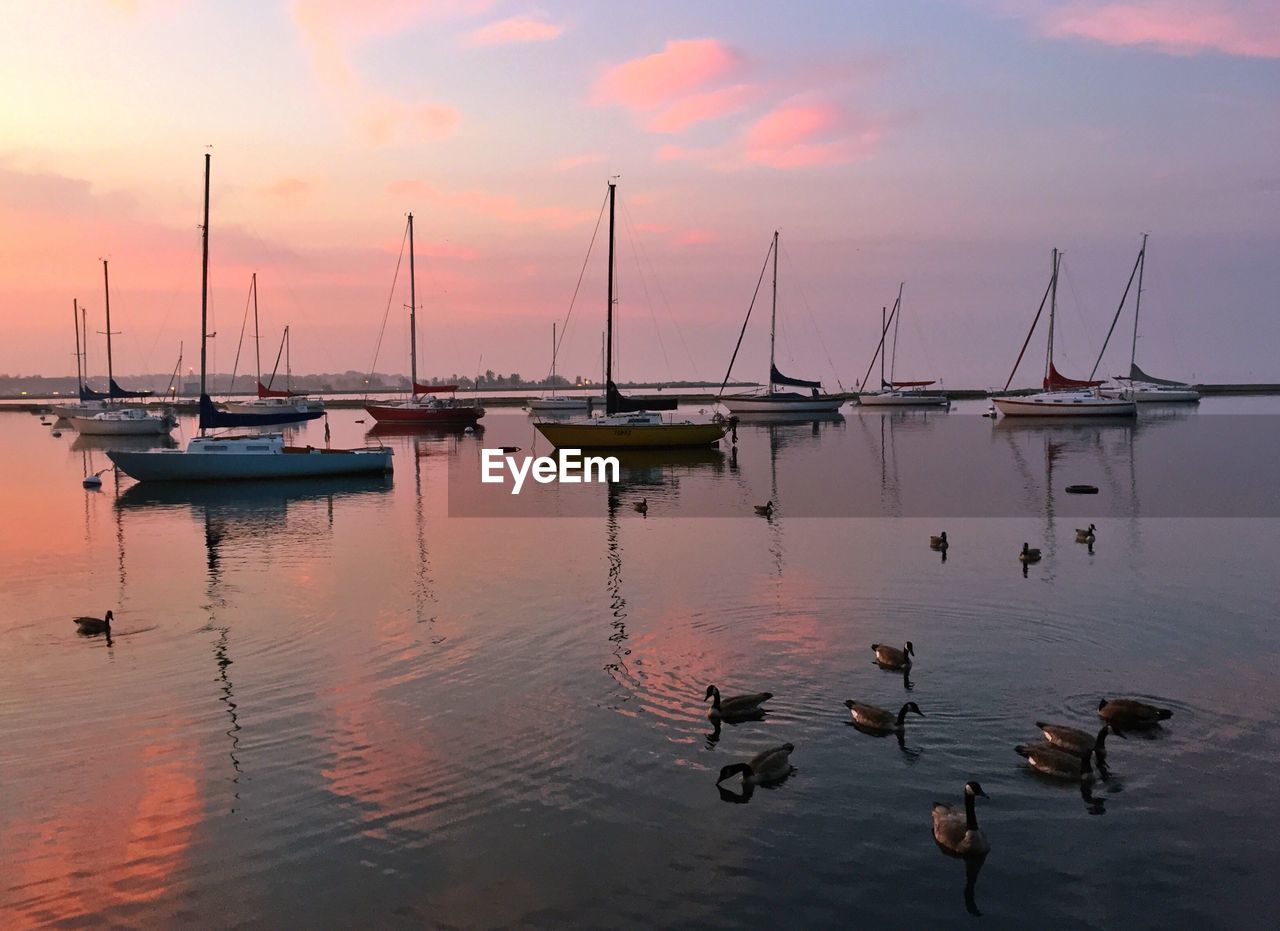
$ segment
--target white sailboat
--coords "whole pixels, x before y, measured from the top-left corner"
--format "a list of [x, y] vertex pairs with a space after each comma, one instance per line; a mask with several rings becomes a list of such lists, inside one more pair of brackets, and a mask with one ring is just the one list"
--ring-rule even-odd
[[125, 435], [167, 435], [176, 424], [176, 418], [170, 410], [152, 411], [140, 406], [130, 407], [109, 403], [116, 400], [150, 397], [151, 391], [126, 391], [116, 383], [113, 376], [112, 337], [109, 292], [108, 261], [103, 259], [108, 370], [108, 391], [105, 398], [86, 397], [85, 388], [81, 389], [82, 403], [104, 402], [101, 410], [88, 409], [75, 412], [66, 418], [75, 430], [86, 435], [120, 436]]
[[1055, 248], [1052, 253], [1052, 273], [1050, 282], [1004, 390], [1008, 390], [1044, 309], [1045, 301], [1049, 302], [1049, 331], [1043, 392], [1025, 396], [999, 396], [992, 399], [996, 409], [1005, 416], [1051, 417], [1096, 417], [1119, 416], [1131, 417], [1136, 415], [1136, 404], [1130, 400], [1107, 398], [1098, 393], [1099, 381], [1071, 379], [1060, 374], [1055, 367], [1053, 357], [1056, 309], [1056, 289], [1060, 260], [1060, 252]]
[[528, 407], [531, 411], [542, 412], [569, 412], [589, 409], [590, 399], [583, 397], [560, 396], [556, 394], [555, 382], [556, 378], [557, 340], [556, 324], [553, 320], [553, 331], [551, 373], [550, 379], [552, 386], [550, 395], [532, 399], [528, 403]]
[[207, 393], [208, 261], [210, 156], [206, 152], [205, 163], [202, 240], [200, 435], [189, 442], [186, 450], [108, 451], [108, 456], [117, 467], [138, 481], [188, 481], [323, 477], [384, 473], [392, 471], [391, 448], [383, 447], [348, 450], [286, 446], [281, 434], [243, 436], [209, 435], [206, 431], [220, 427], [241, 427], [294, 421], [287, 413], [274, 422], [271, 414], [249, 415], [218, 411]]
[[[77, 402], [54, 407], [53, 412], [60, 418], [68, 420], [73, 417], [90, 417], [107, 409], [105, 400], [85, 400], [87, 375], [87, 310], [78, 307], [78, 299], [73, 299], [73, 326], [75, 338], [77, 371]], [[84, 344], [80, 343], [82, 324], [84, 329]]]
[[[251, 400], [225, 403], [224, 408], [230, 412], [248, 414], [296, 414], [296, 423], [321, 417], [324, 411], [323, 401], [292, 392], [291, 385], [290, 343], [289, 338], [290, 328], [286, 324], [274, 368], [267, 384], [263, 385], [260, 355], [260, 343], [257, 284], [255, 271], [251, 277], [251, 287], [255, 329], [254, 334], [257, 380], [256, 385], [257, 397]], [[286, 366], [286, 386], [283, 391], [273, 389], [274, 380], [283, 354]], [[273, 424], [285, 422], [273, 420]]]
[[1129, 376], [1114, 376], [1115, 386], [1105, 387], [1101, 390], [1105, 396], [1133, 401], [1137, 403], [1198, 403], [1201, 393], [1187, 383], [1160, 378], [1145, 373], [1136, 363], [1136, 347], [1147, 242], [1148, 235], [1144, 233], [1137, 263], [1137, 279], [1138, 287], [1135, 303], [1134, 323]]
[[[868, 368], [868, 377], [878, 355], [881, 366], [880, 375], [881, 391], [861, 393], [857, 398], [857, 404], [870, 407], [949, 407], [950, 401], [945, 394], [931, 393], [925, 390], [937, 380], [895, 381], [897, 334], [901, 311], [903, 284], [900, 288], [892, 311], [886, 320], [884, 307], [882, 313], [881, 340]], [[890, 367], [887, 380], [885, 369], [885, 346], [890, 322], [894, 326], [893, 349], [894, 362]]]
[[[721, 396], [719, 402], [733, 414], [776, 413], [812, 413], [837, 411], [845, 401], [843, 395], [821, 394], [822, 385], [820, 381], [811, 381], [789, 377], [781, 374], [775, 365], [779, 233], [775, 229], [771, 245], [773, 269], [770, 345], [770, 377], [767, 391]], [[810, 389], [810, 394], [774, 390], [779, 385]], [[732, 372], [733, 358], [728, 369]], [[751, 316], [748, 308], [747, 320]], [[747, 323], [744, 319], [743, 331]]]

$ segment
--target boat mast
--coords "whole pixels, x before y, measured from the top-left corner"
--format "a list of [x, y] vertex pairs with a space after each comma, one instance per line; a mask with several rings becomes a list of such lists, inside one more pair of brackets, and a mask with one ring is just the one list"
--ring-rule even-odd
[[286, 393], [291, 393], [291, 372], [290, 349], [290, 329], [287, 324], [284, 331], [286, 371]]
[[207, 321], [209, 221], [209, 198], [211, 153], [205, 152], [205, 163], [202, 236], [201, 324], [201, 366], [200, 393], [202, 398], [207, 395]]
[[556, 390], [556, 351], [557, 347], [556, 342], [556, 322], [553, 320], [553, 348], [551, 370], [551, 384], [552, 396], [555, 396]]
[[769, 394], [773, 394], [774, 389], [773, 374], [776, 368], [775, 360], [777, 290], [778, 246], [779, 232], [775, 229], [773, 236], [773, 268], [772, 291], [771, 337]]
[[108, 268], [108, 261], [103, 258], [105, 306], [107, 350], [108, 372], [108, 395], [113, 394], [114, 381], [113, 376], [112, 345], [112, 334], [110, 314]]
[[1142, 288], [1143, 274], [1145, 267], [1145, 254], [1148, 235], [1144, 233], [1139, 257], [1138, 276], [1138, 290], [1136, 298], [1135, 311], [1130, 373], [1131, 378], [1136, 360], [1136, 345]]
[[1050, 304], [1049, 331], [1045, 371], [1045, 379], [1050, 377], [1053, 364], [1053, 348], [1055, 331], [1056, 289], [1058, 275], [1059, 253], [1056, 247], [1052, 249], [1052, 270], [1050, 286]]
[[84, 368], [84, 380], [87, 385], [89, 376], [87, 358], [88, 345], [87, 332], [87, 308], [80, 308], [80, 329], [83, 334], [82, 349]]
[[[615, 196], [616, 184], [611, 179], [608, 183], [609, 199], [609, 229], [607, 285], [607, 316], [605, 358], [606, 399], [612, 389], [613, 333], [614, 279], [615, 245]], [[606, 413], [610, 413], [608, 401], [606, 400]]]
[[73, 299], [73, 327], [75, 331], [76, 355], [78, 395], [83, 388], [84, 381], [83, 378], [80, 341], [80, 313], [78, 307], [78, 299]]
[[880, 387], [883, 391], [885, 384], [885, 362], [883, 348], [885, 342], [887, 338], [887, 321], [886, 317], [887, 307], [882, 305], [882, 335], [880, 357], [881, 385]]
[[408, 218], [409, 251], [410, 265], [410, 286], [411, 362], [411, 396], [416, 398], [418, 381], [417, 376], [416, 337], [416, 281], [414, 247], [413, 230], [413, 215], [410, 211]]
[[256, 271], [252, 273], [251, 282], [251, 288], [253, 296], [253, 305], [255, 324], [255, 358], [257, 374], [257, 386], [261, 385], [260, 340], [257, 287], [256, 286]]

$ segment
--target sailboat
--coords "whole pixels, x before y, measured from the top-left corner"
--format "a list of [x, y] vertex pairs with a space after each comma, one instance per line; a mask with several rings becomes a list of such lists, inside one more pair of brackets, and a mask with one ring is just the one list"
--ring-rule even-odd
[[[480, 404], [459, 401], [456, 397], [457, 385], [425, 385], [418, 382], [417, 372], [416, 283], [413, 228], [413, 216], [411, 212], [407, 217], [410, 267], [410, 331], [411, 397], [405, 400], [381, 404], [368, 403], [364, 410], [380, 424], [392, 424], [408, 426], [473, 426], [486, 413]], [[436, 395], [448, 392], [452, 397], [445, 399]]]
[[[255, 328], [254, 333], [257, 380], [257, 398], [249, 401], [228, 403], [223, 406], [230, 412], [249, 414], [294, 413], [298, 422], [319, 418], [324, 412], [323, 402], [293, 393], [290, 384], [291, 368], [289, 358], [289, 326], [284, 328], [281, 344], [271, 376], [267, 384], [263, 385], [260, 355], [260, 344], [258, 302], [258, 292], [255, 272], [250, 276]], [[286, 390], [273, 390], [272, 386], [283, 354], [286, 366]], [[273, 421], [273, 423], [283, 423], [288, 421]]]
[[1049, 304], [1049, 329], [1043, 392], [1025, 396], [1011, 396], [993, 397], [993, 405], [1005, 416], [1057, 417], [1062, 416], [1089, 417], [1112, 416], [1136, 416], [1136, 405], [1131, 401], [1104, 397], [1097, 390], [1102, 381], [1072, 379], [1062, 375], [1055, 367], [1053, 354], [1056, 308], [1056, 291], [1061, 253], [1055, 248], [1052, 252], [1052, 272], [1050, 282], [1014, 367], [1003, 390], [1007, 391], [1024, 355], [1047, 300]]
[[176, 424], [176, 418], [170, 410], [152, 412], [141, 406], [128, 407], [111, 403], [118, 400], [152, 397], [153, 391], [129, 391], [120, 387], [114, 379], [112, 357], [112, 335], [110, 308], [108, 262], [103, 258], [108, 372], [108, 391], [105, 396], [82, 385], [80, 389], [81, 402], [103, 402], [103, 409], [77, 412], [67, 418], [75, 430], [86, 435], [167, 435]]
[[202, 242], [201, 323], [201, 360], [199, 414], [199, 436], [191, 439], [185, 450], [109, 451], [108, 456], [119, 469], [138, 481], [191, 481], [321, 477], [387, 473], [392, 470], [392, 449], [383, 447], [348, 450], [286, 446], [281, 434], [239, 436], [210, 434], [208, 430], [294, 422], [293, 414], [238, 414], [216, 410], [207, 392], [209, 201], [211, 154], [205, 154]]
[[[842, 395], [821, 394], [821, 381], [809, 381], [790, 377], [780, 373], [775, 364], [779, 233], [775, 229], [771, 245], [773, 268], [769, 382], [767, 392], [732, 395], [720, 398], [720, 403], [734, 414], [759, 413], [835, 412], [840, 408], [844, 400]], [[775, 391], [776, 386], [786, 386], [811, 389], [809, 395], [796, 392]]]
[[616, 185], [611, 179], [608, 186], [609, 224], [606, 319], [605, 413], [584, 422], [536, 422], [535, 427], [554, 446], [561, 449], [605, 449], [645, 447], [656, 448], [692, 447], [714, 445], [725, 436], [728, 423], [664, 420], [660, 411], [675, 410], [678, 398], [646, 401], [629, 399], [623, 396], [612, 380]]
[[1102, 389], [1103, 394], [1109, 397], [1126, 399], [1139, 403], [1194, 403], [1199, 401], [1200, 393], [1187, 383], [1160, 378], [1145, 373], [1136, 363], [1136, 346], [1147, 241], [1148, 236], [1144, 233], [1137, 265], [1138, 289], [1135, 302], [1134, 325], [1129, 376], [1113, 376], [1117, 386]]
[[[84, 400], [87, 382], [87, 310], [78, 306], [78, 299], [73, 299], [73, 326], [75, 339], [77, 372], [77, 402], [61, 405], [54, 408], [54, 412], [59, 418], [68, 419], [77, 416], [88, 417], [106, 410], [106, 400]], [[81, 340], [82, 325], [85, 333], [83, 346]]]
[[589, 399], [584, 397], [557, 396], [555, 387], [556, 377], [557, 341], [556, 324], [553, 320], [552, 360], [550, 381], [552, 386], [551, 395], [531, 399], [527, 405], [530, 410], [541, 412], [587, 410], [590, 405]]
[[934, 384], [936, 380], [894, 381], [894, 364], [890, 368], [887, 381], [885, 370], [885, 352], [889, 323], [894, 326], [893, 347], [894, 361], [896, 365], [896, 350], [898, 327], [901, 315], [902, 293], [904, 285], [900, 284], [899, 292], [892, 310], [886, 320], [884, 307], [882, 310], [881, 340], [868, 368], [868, 377], [878, 355], [880, 362], [881, 391], [859, 394], [858, 403], [863, 406], [896, 407], [948, 407], [950, 402], [946, 394], [930, 393], [923, 390]]

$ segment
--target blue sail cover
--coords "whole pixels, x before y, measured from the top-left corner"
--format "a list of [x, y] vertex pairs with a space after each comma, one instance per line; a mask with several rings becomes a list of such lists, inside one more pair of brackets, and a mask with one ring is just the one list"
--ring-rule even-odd
[[92, 389], [86, 384], [80, 387], [79, 396], [81, 402], [104, 401], [108, 399], [110, 395], [106, 393], [98, 392]]
[[609, 381], [607, 385], [606, 398], [606, 414], [630, 413], [642, 411], [656, 411], [675, 410], [679, 402], [679, 398], [641, 400], [628, 398], [622, 395], [613, 382]]
[[1161, 386], [1177, 388], [1186, 388], [1190, 387], [1187, 383], [1160, 378], [1147, 374], [1139, 367], [1134, 362], [1131, 366], [1129, 378], [1134, 381], [1139, 381]]
[[151, 390], [139, 391], [131, 391], [124, 389], [112, 378], [109, 383], [110, 389], [110, 397], [114, 399], [137, 398], [151, 397], [155, 393]]
[[776, 366], [771, 366], [771, 382], [776, 385], [783, 385], [804, 388], [821, 389], [822, 385], [820, 381], [809, 381], [786, 376], [779, 372]]
[[199, 426], [200, 430], [223, 428], [267, 426], [278, 425], [316, 419], [324, 415], [324, 411], [301, 412], [293, 411], [256, 414], [232, 413], [218, 410], [208, 395], [201, 395], [199, 403]]

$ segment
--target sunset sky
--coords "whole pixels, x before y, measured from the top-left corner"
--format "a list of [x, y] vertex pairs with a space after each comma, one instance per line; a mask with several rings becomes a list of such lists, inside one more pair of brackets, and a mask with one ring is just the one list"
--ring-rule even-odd
[[[292, 325], [295, 372], [369, 370], [409, 210], [416, 214], [421, 371], [429, 376], [489, 369], [540, 378], [548, 370], [551, 321], [564, 319], [610, 176], [619, 174], [620, 379], [721, 378], [775, 228], [782, 230], [778, 367], [849, 388], [867, 370], [882, 307], [906, 281], [898, 377], [937, 376], [953, 387], [1003, 385], [1048, 278], [1051, 246], [1065, 249], [1059, 366], [1068, 375], [1088, 374], [1145, 232], [1151, 234], [1138, 361], [1151, 373], [1206, 381], [1280, 381], [1280, 16], [1273, 0], [921, 0], [909, 2], [527, 2], [520, 0], [302, 0], [6, 2], [0, 17], [0, 373], [73, 373], [72, 298], [88, 304], [92, 329], [102, 330], [102, 256], [110, 259], [118, 373], [169, 370], [184, 340], [188, 364], [197, 359], [201, 156], [213, 146], [211, 275], [217, 369], [231, 368], [251, 273], [258, 271], [266, 356], [285, 322]], [[603, 243], [597, 243], [561, 352], [561, 374], [597, 376], [604, 306]], [[395, 295], [378, 371], [407, 371], [407, 290]], [[767, 374], [767, 301], [759, 306], [734, 375], [757, 379]], [[1118, 327], [1103, 373], [1127, 368], [1131, 320]], [[90, 363], [104, 367], [99, 336]], [[1018, 382], [1039, 378], [1033, 361]]]

